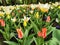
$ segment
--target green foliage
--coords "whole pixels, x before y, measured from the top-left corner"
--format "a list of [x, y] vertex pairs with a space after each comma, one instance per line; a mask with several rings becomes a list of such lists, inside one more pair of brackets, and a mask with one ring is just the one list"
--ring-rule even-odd
[[3, 41], [6, 43], [10, 45], [20, 45], [18, 43], [10, 41]]
[[[57, 7], [52, 6], [55, 8], [51, 9], [52, 5], [51, 6], [48, 10], [48, 12], [44, 12], [47, 11], [42, 9], [42, 11], [39, 6], [39, 8], [37, 7], [33, 8], [35, 7], [25, 6], [26, 7], [22, 6], [22, 7], [18, 5], [17, 5], [13, 7], [11, 6], [7, 8], [6, 7], [2, 7], [1, 12], [5, 13], [4, 14], [2, 17], [1, 14], [3, 13], [0, 13], [0, 18], [1, 16], [0, 22], [0, 33], [1, 32], [3, 36], [6, 41], [3, 41], [6, 43], [10, 45], [32, 45], [30, 44], [34, 45], [31, 43], [35, 43], [35, 45], [58, 45], [59, 44], [60, 45], [59, 41], [60, 43], [60, 35], [59, 37], [60, 33], [60, 29], [57, 29], [56, 26], [52, 25], [55, 24], [54, 21], [57, 22], [55, 20], [56, 20], [56, 16], [59, 16], [57, 18], [60, 19], [60, 15], [59, 17], [60, 13], [59, 14], [60, 10], [60, 7], [59, 9], [57, 5]], [[51, 36], [49, 34], [51, 33], [52, 31], [52, 36], [49, 40], [47, 39], [47, 41], [44, 40], [49, 37], [48, 36], [48, 35]], [[50, 16], [50, 18], [49, 22], [46, 21], [48, 16]], [[1, 23], [3, 23], [4, 24], [3, 22], [5, 21], [5, 27], [4, 25], [3, 27]], [[13, 11], [9, 13], [11, 14], [7, 14], [6, 11], [8, 12], [11, 11]], [[46, 35], [46, 37], [45, 38], [41, 37], [44, 36]], [[43, 21], [44, 15], [46, 19], [44, 19]], [[1, 19], [4, 20], [4, 21], [2, 21], [1, 20]], [[41, 32], [41, 34], [39, 33], [37, 32]], [[58, 23], [59, 26], [59, 22], [56, 23]], [[22, 32], [19, 32], [20, 30]], [[21, 35], [22, 38], [20, 38]], [[15, 39], [13, 40], [12, 38], [13, 38]], [[30, 12], [33, 11], [32, 13]], [[37, 36], [40, 35], [41, 35], [41, 36]], [[42, 8], [44, 8], [43, 6]], [[45, 8], [47, 8], [46, 6]], [[44, 31], [43, 29], [44, 27]], [[17, 31], [18, 29], [19, 31]], [[22, 34], [23, 32], [23, 36]], [[12, 40], [12, 41], [9, 40], [11, 40], [12, 39]], [[14, 40], [16, 40], [15, 42]], [[13, 8], [15, 9], [12, 9]]]
[[53, 30], [53, 37], [55, 37], [59, 42], [60, 40], [60, 35], [59, 37], [60, 33], [60, 32], [57, 28], [54, 32]]
[[14, 33], [12, 32], [10, 33], [8, 24], [5, 28], [4, 26], [4, 30], [5, 31], [1, 30], [0, 31], [3, 35], [3, 36], [7, 41], [11, 39], [14, 35]]

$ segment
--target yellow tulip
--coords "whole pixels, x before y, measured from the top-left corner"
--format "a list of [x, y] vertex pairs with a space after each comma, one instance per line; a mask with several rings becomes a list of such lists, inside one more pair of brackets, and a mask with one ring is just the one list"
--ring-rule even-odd
[[9, 15], [7, 15], [7, 18], [10, 19], [12, 17]]
[[36, 5], [32, 4], [30, 5], [32, 10], [33, 10], [38, 6]]
[[37, 12], [35, 16], [35, 18], [37, 18], [38, 20], [39, 16], [39, 12]]
[[40, 10], [43, 12], [48, 12], [48, 11], [50, 7], [51, 6], [47, 3], [45, 4], [39, 4], [40, 6]]
[[57, 7], [60, 9], [60, 6]]
[[12, 10], [16, 8], [14, 6], [10, 6], [11, 11]]
[[40, 8], [42, 12], [48, 12], [48, 9], [44, 8]]
[[23, 25], [24, 27], [28, 25], [27, 24], [30, 19], [30, 17], [28, 17], [24, 16], [23, 22], [24, 20]]
[[0, 16], [4, 16], [4, 12], [0, 12]]
[[25, 20], [23, 23], [24, 28], [25, 27], [27, 26], [27, 22]]

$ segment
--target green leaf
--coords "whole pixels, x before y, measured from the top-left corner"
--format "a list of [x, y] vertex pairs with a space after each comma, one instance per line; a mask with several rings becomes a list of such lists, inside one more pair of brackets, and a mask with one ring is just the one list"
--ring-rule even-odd
[[29, 35], [28, 39], [29, 45], [35, 40], [33, 38], [35, 34], [30, 34], [32, 35]]
[[57, 30], [53, 31], [53, 35], [52, 33], [53, 37], [54, 37], [58, 40], [60, 41], [60, 30], [56, 29]]
[[30, 20], [34, 29], [35, 32], [37, 33], [39, 30], [36, 24], [31, 20]]
[[[23, 45], [31, 45], [31, 44], [33, 41], [33, 37], [29, 38], [29, 37], [25, 38], [24, 37]], [[28, 43], [27, 44], [27, 42], [28, 42]]]
[[0, 32], [3, 34], [4, 33], [0, 28]]
[[24, 41], [20, 39], [16, 39], [18, 40], [18, 42], [22, 43]]
[[34, 38], [30, 39], [30, 41], [29, 45], [31, 45], [31, 44], [34, 40], [32, 39]]
[[28, 28], [28, 29], [25, 30], [24, 36], [25, 38], [28, 37], [28, 34], [30, 30], [32, 27], [32, 26], [31, 24]]
[[0, 31], [5, 39], [8, 40], [5, 32], [1, 30]]
[[35, 43], [37, 44], [35, 45], [42, 45], [44, 42], [43, 38], [37, 37], [39, 38], [34, 38], [36, 37], [33, 38]]
[[[32, 41], [33, 43], [33, 38], [28, 38], [26, 41], [26, 45], [31, 45]], [[27, 44], [27, 42], [28, 42], [28, 43]]]
[[10, 40], [13, 36], [14, 37], [15, 34], [13, 33], [14, 32], [10, 33]]
[[29, 30], [33, 27], [32, 24], [28, 27], [27, 31], [28, 30]]
[[10, 45], [20, 45], [18, 43], [10, 41], [4, 41], [4, 43], [6, 43]]
[[46, 43], [48, 44], [46, 45], [59, 45], [59, 41], [54, 37]]
[[10, 37], [9, 26], [7, 23], [5, 28], [4, 26], [4, 33], [6, 33], [2, 35], [4, 35], [5, 38], [6, 36], [6, 40], [10, 40]]
[[5, 32], [3, 34], [4, 39], [7, 40], [8, 40], [8, 39]]
[[28, 35], [29, 30], [25, 30], [24, 37], [26, 38]]
[[26, 44], [27, 40], [25, 37], [23, 45], [26, 45], [27, 43]]
[[32, 37], [36, 34], [30, 34], [28, 38], [31, 39], [29, 38], [34, 38]]
[[35, 39], [37, 40], [37, 45], [41, 45], [45, 42], [44, 41], [43, 39], [39, 37], [40, 38]]
[[4, 29], [7, 34], [8, 32], [9, 34], [9, 25], [7, 23], [5, 28], [4, 26]]
[[56, 30], [56, 28], [51, 26], [46, 27], [48, 28], [47, 33], [48, 36], [52, 31]]

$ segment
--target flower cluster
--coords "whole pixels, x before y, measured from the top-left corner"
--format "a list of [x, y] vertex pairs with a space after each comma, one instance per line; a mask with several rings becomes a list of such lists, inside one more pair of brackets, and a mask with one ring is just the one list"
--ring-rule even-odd
[[46, 34], [47, 30], [46, 28], [42, 28], [42, 32], [39, 31], [38, 34], [39, 38], [40, 37], [46, 38]]
[[[7, 40], [5, 41], [10, 41], [13, 37], [16, 41], [17, 40], [15, 45], [19, 44], [17, 45], [21, 44], [19, 45], [32, 45], [30, 44], [35, 43], [37, 45], [46, 45], [46, 42], [44, 42], [47, 37], [48, 39], [48, 35], [52, 32], [57, 31], [55, 30], [60, 30], [60, 6], [59, 5], [55, 6], [52, 2], [52, 4], [47, 4], [49, 3], [43, 4], [39, 3], [39, 4], [23, 5], [9, 6], [0, 6], [0, 31], [3, 35], [3, 37]], [[56, 35], [53, 34], [57, 33], [55, 32], [56, 33], [52, 33], [52, 35], [55, 35], [53, 37], [52, 38]], [[18, 44], [17, 42], [18, 40]], [[11, 45], [13, 45], [12, 43]], [[19, 37], [16, 37], [17, 36]]]

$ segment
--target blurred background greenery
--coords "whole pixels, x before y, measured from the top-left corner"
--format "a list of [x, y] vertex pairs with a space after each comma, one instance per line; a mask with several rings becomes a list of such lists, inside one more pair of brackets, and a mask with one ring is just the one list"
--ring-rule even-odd
[[40, 2], [42, 3], [51, 2], [59, 2], [60, 0], [0, 0], [0, 5], [10, 5], [21, 4], [30, 4], [35, 3], [36, 4]]

